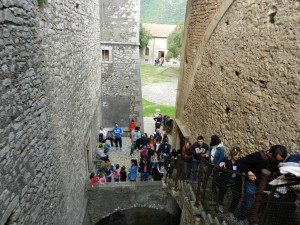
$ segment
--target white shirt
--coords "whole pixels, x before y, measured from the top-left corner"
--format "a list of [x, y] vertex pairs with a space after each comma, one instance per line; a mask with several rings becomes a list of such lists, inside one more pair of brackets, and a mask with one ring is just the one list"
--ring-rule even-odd
[[107, 135], [107, 130], [106, 132], [103, 128], [103, 130], [99, 130], [99, 134], [103, 133], [101, 134], [103, 134], [103, 138], [105, 139]]
[[96, 154], [97, 154], [97, 158], [99, 159], [103, 157], [107, 157], [106, 156], [103, 150], [104, 149], [99, 148], [98, 147]]

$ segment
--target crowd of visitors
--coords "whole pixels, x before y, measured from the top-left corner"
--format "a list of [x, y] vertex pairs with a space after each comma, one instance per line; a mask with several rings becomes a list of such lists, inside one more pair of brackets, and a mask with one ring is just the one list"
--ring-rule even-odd
[[[122, 152], [122, 136], [123, 130], [116, 124], [112, 131], [112, 136], [109, 136], [100, 126], [99, 137], [99, 147], [96, 154], [97, 158], [105, 162], [96, 172], [91, 174], [90, 179], [90, 185], [93, 187], [95, 183], [103, 184], [107, 182], [111, 182], [113, 177], [114, 182], [124, 182], [128, 181], [132, 182], [137, 181], [140, 173], [140, 181], [146, 181], [150, 179], [157, 181], [162, 180], [164, 173], [171, 174], [174, 167], [174, 161], [180, 158], [182, 165], [181, 179], [186, 180], [197, 181], [198, 177], [199, 167], [202, 158], [205, 162], [205, 175], [204, 180], [211, 180], [211, 190], [218, 204], [217, 209], [218, 213], [224, 213], [228, 211], [230, 218], [237, 218], [240, 224], [245, 224], [254, 203], [255, 196], [257, 192], [262, 169], [268, 169], [271, 173], [271, 177], [274, 179], [284, 173], [290, 173], [291, 169], [287, 169], [287, 166], [299, 167], [300, 163], [300, 155], [296, 155], [288, 159], [289, 164], [278, 164], [287, 158], [287, 148], [281, 145], [274, 145], [268, 150], [255, 152], [241, 158], [242, 150], [238, 147], [233, 147], [226, 151], [221, 139], [218, 135], [212, 135], [209, 144], [204, 142], [204, 137], [199, 135], [195, 143], [186, 142], [182, 148], [178, 150], [172, 149], [167, 134], [162, 134], [160, 129], [166, 127], [167, 123], [170, 119], [159, 114], [155, 119], [155, 130], [152, 135], [143, 134], [140, 129], [136, 124], [134, 120], [131, 120], [129, 125], [131, 144], [130, 149], [131, 165], [128, 169], [123, 165], [120, 170], [120, 165], [113, 166], [109, 160], [108, 156], [109, 146], [106, 142], [107, 140], [111, 141], [111, 146], [116, 145], [116, 151]], [[231, 193], [231, 201], [228, 209], [224, 209], [224, 196], [229, 190]], [[300, 177], [300, 171], [292, 169], [298, 177]], [[139, 160], [132, 157], [138, 152], [139, 156]], [[279, 166], [284, 167], [280, 174]], [[276, 212], [276, 207], [271, 209]]]
[[[155, 122], [155, 131], [148, 137], [147, 133], [142, 133], [139, 126], [137, 126], [134, 120], [130, 120], [128, 128], [131, 142], [130, 150], [131, 166], [127, 170], [123, 164], [121, 168], [119, 164], [113, 166], [110, 161], [108, 152], [110, 148], [115, 146], [117, 152], [122, 152], [122, 134], [125, 132], [121, 129], [116, 122], [114, 128], [109, 132], [100, 127], [96, 153], [96, 159], [102, 162], [97, 171], [90, 176], [90, 185], [94, 186], [93, 184], [101, 181], [101, 185], [107, 182], [123, 182], [130, 181], [132, 182], [137, 180], [139, 173], [141, 181], [146, 181], [150, 179], [156, 181], [162, 180], [164, 173], [170, 171], [171, 156], [176, 157], [176, 155], [172, 155], [171, 146], [169, 143], [169, 139], [166, 133], [164, 134], [161, 133], [161, 128], [166, 128], [171, 121], [170, 117], [159, 114], [159, 116], [154, 118]], [[138, 159], [133, 158], [137, 155], [133, 153], [138, 153]]]
[[[211, 184], [209, 187], [218, 204], [217, 209], [219, 213], [229, 212], [230, 218], [236, 218], [240, 224], [247, 224], [247, 219], [251, 211], [258, 188], [259, 182], [262, 175], [262, 169], [268, 169], [271, 173], [270, 177], [273, 179], [280, 175], [279, 168], [280, 162], [284, 161], [287, 156], [287, 150], [285, 146], [281, 145], [274, 145], [268, 150], [255, 152], [240, 158], [242, 152], [239, 147], [234, 147], [226, 151], [219, 136], [213, 135], [208, 146], [204, 141], [203, 136], [198, 136], [196, 143], [186, 142], [182, 149], [182, 154], [181, 158], [182, 162], [182, 179], [186, 180], [190, 178], [196, 182], [198, 178], [199, 166], [201, 159], [204, 159], [205, 165], [205, 176], [203, 180], [211, 180]], [[298, 180], [300, 179], [300, 155], [293, 155], [293, 163], [287, 165], [293, 165], [293, 169], [283, 170], [288, 172], [292, 171], [298, 176]], [[297, 201], [295, 192], [300, 193], [300, 185], [288, 189], [294, 193], [290, 206], [294, 210], [287, 210], [291, 214], [296, 208], [295, 201]], [[231, 192], [231, 202], [228, 210], [225, 210], [223, 202], [225, 194], [230, 190]], [[275, 220], [276, 216], [273, 212], [272, 217], [269, 221], [274, 221], [269, 224], [282, 224], [283, 218]], [[271, 207], [271, 210], [278, 210], [278, 208]], [[299, 173], [297, 173], [295, 168], [299, 169]], [[285, 160], [290, 162], [290, 159]], [[282, 214], [277, 213], [277, 216]]]

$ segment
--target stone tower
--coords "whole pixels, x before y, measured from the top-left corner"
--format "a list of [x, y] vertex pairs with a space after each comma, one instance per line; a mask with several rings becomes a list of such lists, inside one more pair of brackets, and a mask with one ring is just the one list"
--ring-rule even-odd
[[130, 119], [134, 119], [138, 125], [142, 126], [142, 104], [141, 87], [139, 65], [139, 34], [140, 0], [114, 0], [108, 1], [102, 0], [100, 5], [101, 23], [101, 64], [102, 102], [102, 121], [104, 127], [112, 127], [116, 121], [122, 127], [127, 127]]

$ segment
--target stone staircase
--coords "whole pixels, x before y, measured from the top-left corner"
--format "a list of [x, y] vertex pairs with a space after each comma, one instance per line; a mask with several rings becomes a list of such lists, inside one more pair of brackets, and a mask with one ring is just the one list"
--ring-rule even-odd
[[213, 201], [204, 201], [205, 207], [201, 201], [198, 208], [194, 206], [195, 204], [196, 197], [194, 192], [195, 188], [193, 184], [181, 181], [178, 182], [178, 191], [174, 191], [175, 184], [173, 179], [169, 179], [165, 185], [170, 194], [174, 197], [180, 207], [182, 211], [180, 225], [233, 225], [237, 224], [237, 221], [231, 219], [226, 213], [222, 214], [218, 213], [216, 209], [217, 204]]

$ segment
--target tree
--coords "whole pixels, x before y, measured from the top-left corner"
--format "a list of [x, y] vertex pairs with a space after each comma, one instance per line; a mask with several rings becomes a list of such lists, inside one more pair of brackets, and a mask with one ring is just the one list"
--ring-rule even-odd
[[140, 47], [139, 46], [140, 50], [142, 50], [146, 47], [147, 47], [149, 41], [152, 37], [152, 36], [149, 31], [146, 30], [142, 23], [140, 23], [140, 30], [139, 35], [140, 33], [139, 37]]
[[168, 61], [173, 58], [176, 59], [180, 57], [181, 50], [182, 44], [183, 35], [184, 27], [183, 23], [178, 24], [175, 29], [168, 37], [167, 42], [167, 46], [168, 52], [166, 56], [166, 60]]

